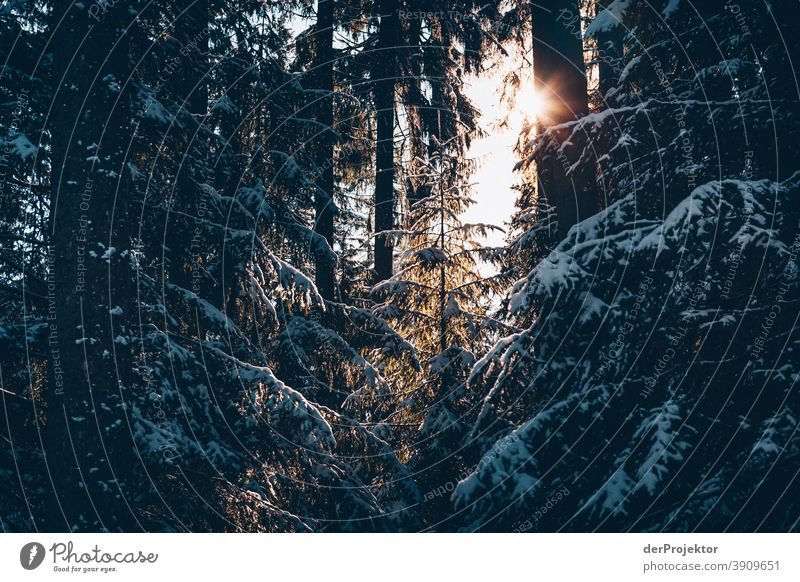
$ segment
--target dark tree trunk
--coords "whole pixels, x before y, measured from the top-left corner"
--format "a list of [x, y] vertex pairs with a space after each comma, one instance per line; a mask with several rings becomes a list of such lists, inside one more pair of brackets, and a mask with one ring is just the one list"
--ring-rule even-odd
[[[218, 73], [224, 80], [221, 84], [225, 89], [225, 93], [219, 97], [230, 102], [233, 107], [223, 107], [219, 113], [219, 139], [213, 162], [213, 180], [216, 189], [225, 196], [234, 198], [248, 166], [248, 159], [245, 153], [245, 136], [248, 131], [248, 124], [242, 117], [242, 112], [246, 110], [246, 99], [240, 78], [241, 72], [236, 63], [218, 68]], [[225, 249], [221, 304], [229, 317], [235, 319], [236, 308], [234, 270], [235, 261], [233, 255], [223, 241], [219, 248]], [[258, 115], [258, 121], [264, 124], [263, 135], [270, 135], [269, 119], [264, 116], [261, 109], [255, 109], [254, 114]], [[255, 156], [249, 161], [252, 168], [263, 162], [262, 158]], [[220, 236], [226, 236], [223, 231]], [[216, 239], [214, 243], [216, 249]]]
[[[178, 64], [176, 73], [169, 77], [169, 86], [175, 101], [190, 113], [199, 126], [187, 128], [184, 138], [177, 142], [179, 150], [171, 153], [179, 164], [176, 181], [175, 206], [179, 212], [171, 213], [171, 222], [168, 228], [166, 246], [176, 251], [171, 258], [170, 278], [175, 283], [200, 295], [198, 284], [192, 277], [198, 256], [208, 248], [208, 241], [204, 240], [204, 229], [199, 219], [192, 220], [188, 217], [203, 217], [200, 205], [208, 202], [203, 186], [212, 181], [206, 123], [208, 111], [208, 37], [209, 15], [208, 0], [190, 0], [190, 3], [176, 1], [170, 6], [174, 20], [174, 36], [178, 43]], [[186, 253], [185, 241], [189, 241], [190, 255]]]
[[[576, 0], [541, 0], [531, 4], [533, 35], [533, 60], [535, 89], [548, 105], [546, 113], [539, 118], [540, 131], [552, 126], [575, 120], [587, 114], [589, 109], [580, 20], [580, 2]], [[577, 159], [582, 143], [581, 136], [576, 136], [573, 147], [562, 157], [555, 159], [551, 156], [548, 164], [540, 164], [537, 169], [538, 179], [537, 190], [555, 207], [558, 223], [558, 234], [563, 238], [574, 224], [592, 215], [597, 209], [593, 164], [580, 163], [575, 171], [567, 172]]]
[[[214, 182], [214, 171], [210, 155], [208, 117], [209, 95], [209, 29], [210, 17], [208, 0], [173, 0], [171, 7], [174, 19], [174, 36], [178, 43], [178, 71], [170, 77], [170, 88], [177, 103], [190, 113], [197, 125], [187, 128], [178, 143], [181, 150], [171, 153], [180, 164], [178, 169], [175, 206], [180, 212], [170, 213], [167, 246], [175, 251], [170, 260], [169, 278], [172, 282], [198, 295], [203, 295], [202, 279], [196, 275], [212, 242], [202, 221], [207, 218], [207, 208], [211, 206], [206, 186]], [[235, 317], [239, 293], [233, 270], [236, 261], [224, 239], [226, 231], [222, 229], [218, 234], [224, 254], [222, 283], [217, 294], [208, 298], [231, 318]], [[226, 194], [232, 197], [240, 176], [232, 173], [230, 182], [219, 188]]]
[[[444, 152], [441, 148], [437, 148], [440, 150], [438, 183], [440, 211], [439, 216], [439, 247], [444, 255], [447, 253], [446, 248], [446, 203], [444, 177], [445, 168], [444, 157]], [[446, 262], [442, 261], [440, 268], [439, 313], [440, 320], [439, 339], [439, 348], [442, 355], [447, 349], [447, 319], [445, 314], [447, 302], [447, 279]], [[441, 144], [443, 140], [442, 133], [441, 109], [437, 113], [437, 138]], [[445, 390], [444, 375], [442, 377], [442, 390]]]
[[395, 204], [394, 181], [395, 177], [394, 156], [395, 93], [398, 72], [396, 52], [400, 44], [399, 0], [380, 0], [379, 5], [380, 19], [378, 45], [374, 58], [373, 72], [375, 103], [377, 114], [375, 206], [375, 239], [374, 254], [376, 283], [391, 278], [393, 271], [393, 238], [377, 234], [394, 229], [394, 208]]
[[[175, 36], [180, 45], [179, 52], [181, 57], [179, 72], [174, 80], [179, 92], [179, 100], [184, 101], [184, 107], [199, 121], [203, 121], [208, 111], [208, 73], [209, 5], [208, 0], [188, 0], [189, 4], [184, 1], [175, 3]], [[204, 151], [208, 148], [203, 139], [200, 146]]]
[[103, 10], [98, 4], [55, 1], [52, 22], [55, 94], [51, 129], [53, 137], [53, 169], [51, 211], [52, 246], [50, 252], [53, 284], [49, 322], [49, 381], [46, 437], [46, 457], [53, 494], [48, 501], [49, 531], [140, 530], [133, 508], [137, 506], [134, 490], [137, 463], [128, 413], [135, 386], [131, 350], [134, 340], [129, 323], [135, 319], [134, 284], [130, 264], [132, 251], [131, 234], [135, 219], [130, 173], [124, 164], [132, 133], [131, 79], [132, 71], [126, 28], [133, 18], [130, 3], [120, 2]]
[[[416, 177], [420, 172], [417, 160], [422, 160], [430, 153], [425, 138], [425, 124], [422, 117], [427, 113], [427, 104], [422, 92], [421, 84], [425, 77], [423, 70], [424, 59], [411, 59], [407, 64], [408, 70], [403, 79], [403, 97], [409, 118], [406, 129], [408, 136], [406, 144], [409, 170], [404, 187], [405, 194], [404, 209], [406, 213], [403, 218], [403, 228], [407, 228], [411, 207], [429, 194], [426, 187], [427, 180]], [[424, 51], [422, 25], [422, 18], [413, 18], [408, 21], [406, 35], [409, 50]]]
[[[334, 169], [333, 165], [335, 144], [333, 139], [334, 105], [333, 99], [334, 83], [333, 69], [334, 61], [333, 41], [334, 25], [334, 0], [319, 0], [317, 12], [316, 32], [314, 40], [316, 50], [313, 75], [315, 88], [327, 94], [318, 96], [316, 119], [320, 125], [316, 158], [320, 171], [316, 181], [315, 206], [315, 232], [325, 239], [329, 247], [333, 250], [334, 238]], [[335, 260], [331, 253], [325, 249], [319, 249], [315, 258], [316, 285], [322, 297], [328, 300], [334, 299], [335, 287]]]
[[532, 3], [533, 47], [533, 61], [536, 90], [549, 102], [550, 106], [545, 125], [554, 125], [575, 119], [588, 113], [587, 85], [583, 55], [583, 47], [580, 35], [579, 1], [575, 0], [542, 0]]

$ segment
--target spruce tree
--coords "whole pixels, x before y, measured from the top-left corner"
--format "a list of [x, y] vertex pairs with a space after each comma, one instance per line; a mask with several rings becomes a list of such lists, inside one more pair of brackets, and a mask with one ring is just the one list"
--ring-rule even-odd
[[[419, 173], [413, 176], [417, 184], [424, 185], [427, 195], [411, 204], [408, 229], [404, 230], [397, 273], [388, 281], [376, 286], [374, 293], [383, 300], [374, 311], [395, 325], [414, 347], [426, 366], [419, 373], [411, 375], [407, 370], [396, 370], [393, 382], [402, 401], [400, 417], [419, 426], [408, 434], [411, 463], [421, 492], [430, 492], [465, 469], [465, 451], [461, 450], [467, 428], [464, 423], [475, 403], [475, 395], [466, 389], [466, 380], [490, 327], [487, 298], [499, 289], [493, 277], [486, 277], [479, 271], [485, 248], [475, 239], [494, 227], [483, 224], [464, 224], [460, 216], [474, 202], [469, 195], [469, 163], [464, 161], [456, 138], [442, 142], [433, 136], [433, 153], [426, 160], [415, 160]], [[426, 519], [438, 522], [446, 519], [448, 504], [433, 503], [427, 497], [423, 512]]]
[[[528, 265], [529, 272], [514, 285], [509, 296], [510, 323], [520, 330], [497, 343], [471, 374], [486, 396], [474, 433], [510, 444], [500, 454], [487, 454], [480, 471], [459, 485], [454, 498], [457, 509], [465, 509], [464, 529], [509, 530], [530, 519], [539, 531], [654, 531], [788, 529], [795, 527], [799, 508], [790, 503], [777, 512], [751, 511], [756, 507], [771, 507], [789, 486], [798, 446], [786, 416], [797, 404], [786, 374], [791, 372], [793, 318], [773, 319], [796, 301], [797, 181], [795, 150], [787, 132], [777, 128], [771, 147], [749, 149], [765, 142], [762, 127], [787, 127], [795, 114], [793, 107], [770, 109], [764, 103], [789, 103], [797, 94], [758, 64], [771, 52], [786, 22], [755, 2], [735, 7], [716, 2], [696, 8], [685, 3], [614, 3], [618, 21], [627, 31], [623, 70], [614, 93], [615, 105], [541, 135], [538, 156], [557, 156], [560, 148], [580, 134], [591, 136], [585, 148], [599, 148], [609, 206], [577, 227], [546, 256]], [[747, 12], [747, 27], [742, 29], [741, 10]]]

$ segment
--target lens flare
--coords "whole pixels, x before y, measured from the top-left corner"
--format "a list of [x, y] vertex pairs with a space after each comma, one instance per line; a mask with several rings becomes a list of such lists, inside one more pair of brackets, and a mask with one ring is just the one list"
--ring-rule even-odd
[[544, 117], [547, 111], [547, 101], [544, 96], [530, 85], [525, 85], [519, 89], [515, 101], [517, 110], [531, 121], [539, 120]]

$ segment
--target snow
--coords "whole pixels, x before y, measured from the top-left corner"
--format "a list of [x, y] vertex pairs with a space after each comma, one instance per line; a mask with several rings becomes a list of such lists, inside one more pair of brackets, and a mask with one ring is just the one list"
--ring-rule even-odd
[[222, 111], [226, 113], [236, 113], [236, 107], [227, 95], [223, 95], [218, 99], [214, 102], [211, 108], [212, 111]]
[[175, 116], [169, 112], [169, 111], [162, 103], [151, 97], [147, 102], [147, 108], [145, 112], [145, 116], [155, 121], [165, 125], [168, 125], [175, 122], [176, 120]]
[[442, 316], [445, 320], [449, 320], [461, 316], [463, 313], [454, 294], [452, 293], [448, 293], [447, 296], [445, 308]]
[[581, 323], [586, 323], [603, 314], [609, 307], [606, 303], [588, 291], [585, 295], [583, 302], [583, 308], [579, 319]]
[[777, 413], [762, 423], [761, 432], [761, 436], [752, 448], [751, 454], [760, 453], [769, 456], [774, 456], [782, 454], [786, 452], [787, 445], [779, 442], [787, 440], [785, 435], [796, 435], [798, 431], [798, 420], [792, 412], [790, 408], [784, 407]]
[[600, 508], [600, 514], [608, 513], [628, 515], [624, 507], [624, 503], [633, 487], [634, 482], [622, 468], [618, 468], [608, 479], [589, 499], [581, 510], [593, 510], [593, 507], [599, 504]]
[[538, 295], [553, 297], [562, 291], [570, 288], [572, 283], [585, 273], [576, 258], [574, 252], [565, 252], [560, 248], [551, 252], [547, 258], [539, 262], [528, 277], [516, 283], [512, 290], [510, 304], [510, 313], [515, 314], [528, 310], [533, 296]]
[[287, 153], [279, 150], [271, 150], [270, 153], [283, 159], [283, 163], [280, 169], [280, 173], [283, 178], [288, 180], [295, 179], [299, 179], [304, 184], [308, 186], [312, 185], [310, 180], [307, 177], [293, 155]]
[[592, 37], [600, 33], [609, 32], [618, 26], [624, 17], [626, 12], [630, 5], [630, 0], [614, 0], [603, 10], [599, 12], [593, 21], [587, 26], [585, 34], [587, 38]]
[[426, 248], [420, 249], [414, 252], [412, 256], [419, 261], [429, 263], [439, 263], [447, 261], [447, 254], [441, 248], [435, 247], [428, 247]]
[[321, 444], [331, 447], [336, 445], [332, 427], [323, 417], [319, 409], [308, 400], [298, 391], [291, 388], [278, 379], [268, 367], [251, 365], [229, 356], [227, 357], [234, 363], [233, 376], [246, 382], [263, 382], [269, 391], [269, 404], [273, 418], [281, 412], [292, 418], [304, 429], [303, 444], [317, 449]]
[[676, 13], [680, 5], [680, 0], [669, 0], [666, 6], [662, 11], [662, 15], [665, 19], [669, 18]]
[[10, 141], [9, 144], [11, 147], [11, 152], [19, 158], [24, 161], [29, 157], [35, 157], [38, 150], [38, 148], [32, 144], [28, 138], [24, 135], [20, 134]]
[[664, 478], [668, 473], [667, 462], [672, 461], [680, 463], [684, 460], [683, 451], [689, 448], [689, 444], [679, 439], [676, 431], [680, 429], [683, 420], [679, 415], [679, 406], [673, 401], [667, 401], [661, 409], [655, 411], [654, 415], [646, 419], [631, 439], [636, 442], [648, 435], [652, 444], [645, 459], [637, 469], [636, 476], [640, 481], [636, 488], [644, 486], [651, 495], [656, 493]]
[[719, 182], [711, 182], [693, 190], [691, 194], [677, 205], [658, 228], [645, 237], [639, 244], [637, 251], [655, 247], [659, 253], [667, 246], [668, 242], [676, 242], [683, 239], [693, 220], [704, 215], [704, 209], [709, 197], [717, 195], [719, 191]]
[[291, 297], [297, 297], [305, 304], [315, 304], [324, 308], [324, 301], [312, 280], [298, 269], [287, 262], [270, 253], [269, 257], [277, 275], [281, 286]]
[[223, 330], [233, 330], [237, 328], [232, 321], [226, 315], [204, 298], [199, 297], [196, 293], [174, 284], [167, 284], [166, 288], [175, 292], [186, 301], [196, 307], [207, 323], [211, 323]]
[[620, 74], [620, 82], [625, 82], [630, 74], [638, 67], [641, 62], [642, 56], [640, 55], [632, 58], [626, 63], [622, 70]]

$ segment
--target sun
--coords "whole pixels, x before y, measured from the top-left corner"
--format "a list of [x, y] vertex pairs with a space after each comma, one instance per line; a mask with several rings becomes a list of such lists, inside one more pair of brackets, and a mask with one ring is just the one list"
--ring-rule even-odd
[[526, 84], [521, 87], [518, 92], [515, 100], [516, 108], [520, 114], [532, 121], [541, 119], [547, 113], [547, 101], [543, 95], [534, 89], [532, 85]]

